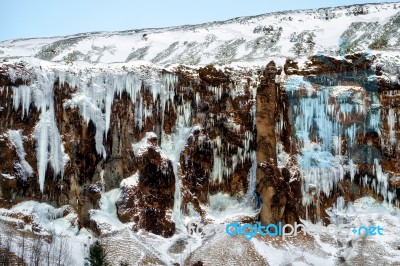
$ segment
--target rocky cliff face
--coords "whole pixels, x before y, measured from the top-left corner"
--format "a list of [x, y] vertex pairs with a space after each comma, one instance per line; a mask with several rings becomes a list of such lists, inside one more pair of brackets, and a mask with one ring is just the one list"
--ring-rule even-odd
[[278, 66], [272, 61], [263, 68], [216, 68], [210, 65], [202, 68], [179, 67], [167, 70], [147, 67], [127, 69], [76, 69], [32, 63], [3, 63], [0, 72], [0, 88], [1, 206], [7, 208], [26, 200], [42, 201], [57, 206], [69, 205], [77, 211], [79, 227], [88, 227], [101, 234], [97, 221], [91, 215], [91, 209], [99, 209], [104, 192], [118, 188], [119, 194], [115, 203], [118, 220], [130, 224], [133, 230], [143, 229], [167, 237], [171, 236], [178, 230], [184, 230], [186, 217], [200, 217], [204, 221], [211, 221], [219, 215], [229, 219], [229, 215], [237, 215], [230, 207], [237, 206], [251, 210], [238, 215], [268, 223], [281, 221], [291, 223], [306, 218], [316, 221], [326, 217], [326, 210], [333, 206], [339, 197], [351, 202], [367, 193], [387, 202], [398, 202], [399, 188], [398, 139], [397, 92], [400, 88], [398, 77], [387, 75], [379, 66], [373, 66], [374, 58], [361, 54], [352, 54], [341, 60], [324, 56], [313, 56], [302, 66], [290, 58], [284, 66]]
[[[212, 67], [206, 67], [198, 70], [178, 69], [170, 73], [153, 69], [145, 69], [134, 72], [111, 73], [103, 71], [87, 75], [56, 69], [39, 70], [26, 64], [4, 64], [2, 68], [1, 143], [3, 147], [1, 173], [2, 206], [9, 208], [16, 203], [30, 199], [48, 202], [58, 206], [69, 204], [77, 210], [82, 226], [93, 226], [89, 216], [89, 209], [98, 208], [102, 192], [121, 187], [121, 193], [117, 205], [119, 219], [123, 222], [133, 222], [135, 228], [141, 228], [170, 237], [175, 231], [175, 223], [180, 221], [182, 216], [193, 210], [204, 216], [207, 206], [214, 205], [212, 195], [228, 196], [235, 202], [254, 194], [254, 185], [250, 188], [250, 169], [255, 162], [254, 88], [257, 81], [251, 70], [238, 72], [219, 71]], [[130, 176], [131, 182], [120, 182]]]

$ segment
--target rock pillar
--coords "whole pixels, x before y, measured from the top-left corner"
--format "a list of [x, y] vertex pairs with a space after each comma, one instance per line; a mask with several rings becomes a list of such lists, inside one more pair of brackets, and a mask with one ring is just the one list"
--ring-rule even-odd
[[256, 115], [257, 141], [257, 170], [256, 174], [257, 186], [257, 190], [263, 202], [262, 208], [260, 214], [261, 221], [265, 224], [276, 222], [279, 215], [279, 209], [275, 208], [273, 203], [274, 199], [273, 198], [276, 193], [276, 180], [281, 180], [281, 173], [277, 167], [275, 126], [277, 106], [277, 86], [275, 83], [275, 79], [277, 71], [275, 64], [272, 60], [267, 66], [261, 78], [261, 82], [257, 90]]

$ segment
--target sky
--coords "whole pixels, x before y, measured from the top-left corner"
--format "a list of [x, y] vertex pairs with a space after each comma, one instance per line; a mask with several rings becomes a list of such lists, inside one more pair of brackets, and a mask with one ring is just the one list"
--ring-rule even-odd
[[117, 31], [135, 29], [174, 26], [189, 24], [195, 24], [228, 19], [241, 16], [257, 15], [270, 12], [286, 10], [316, 8], [334, 6], [367, 3], [392, 2], [397, 1], [351, 0], [280, 0], [276, 1], [248, 0], [200, 0], [196, 1], [185, 0], [102, 0], [0, 0], [0, 13], [0, 41], [20, 38], [43, 37], [57, 36], [96, 31]]

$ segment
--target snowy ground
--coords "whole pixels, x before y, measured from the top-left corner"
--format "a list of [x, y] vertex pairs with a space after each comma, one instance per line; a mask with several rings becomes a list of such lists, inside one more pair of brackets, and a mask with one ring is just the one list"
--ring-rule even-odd
[[[320, 233], [313, 236], [301, 234], [295, 237], [289, 238], [284, 241], [277, 237], [263, 237], [259, 236], [248, 241], [241, 237], [231, 237], [226, 234], [224, 223], [206, 225], [214, 228], [215, 234], [194, 234], [181, 233], [169, 239], [164, 239], [158, 236], [144, 232], [135, 233], [119, 232], [116, 239], [121, 238], [132, 243], [139, 250], [147, 247], [144, 253], [140, 253], [139, 258], [133, 261], [134, 266], [136, 261], [141, 261], [144, 254], [154, 259], [158, 258], [160, 265], [176, 262], [185, 265], [190, 265], [200, 260], [206, 265], [346, 265], [389, 265], [399, 265], [400, 261], [400, 240], [397, 235], [400, 230], [400, 210], [386, 204], [377, 203], [371, 198], [367, 197], [360, 199], [353, 204], [335, 207], [332, 211], [332, 221], [340, 221], [345, 222], [343, 232], [330, 233], [326, 226], [308, 224], [306, 220], [304, 223], [315, 229], [319, 229]], [[366, 226], [379, 225], [384, 229], [384, 236], [371, 236], [355, 235], [351, 232], [351, 228], [362, 225]], [[124, 258], [132, 262], [132, 255]], [[120, 254], [119, 259], [124, 257]]]
[[[109, 258], [116, 266], [121, 262], [126, 262], [130, 265], [171, 265], [176, 262], [182, 265], [191, 265], [200, 260], [206, 265], [350, 265], [400, 265], [400, 239], [397, 234], [400, 230], [400, 210], [387, 204], [377, 202], [369, 197], [361, 198], [353, 204], [342, 205], [339, 200], [337, 206], [330, 211], [333, 223], [343, 223], [343, 231], [338, 232], [329, 231], [325, 225], [313, 225], [304, 220], [306, 227], [320, 232], [312, 236], [300, 234], [283, 240], [279, 237], [258, 236], [248, 241], [242, 236], [231, 237], [226, 234], [225, 227], [226, 223], [221, 222], [222, 213], [219, 217], [219, 222], [211, 223], [205, 226], [211, 228], [213, 233], [189, 232], [180, 231], [172, 237], [167, 239], [144, 231], [134, 232], [130, 230], [131, 224], [124, 225], [115, 217], [115, 210], [113, 206], [116, 190], [103, 194], [101, 208], [95, 212], [92, 218], [103, 225], [103, 231], [107, 236], [99, 238], [107, 249]], [[85, 229], [79, 231], [66, 220], [71, 220], [72, 213], [62, 218], [54, 214], [58, 211], [45, 203], [27, 202], [15, 206], [10, 210], [0, 209], [1, 214], [0, 218], [5, 221], [11, 213], [31, 214], [34, 220], [43, 230], [42, 236], [49, 232], [55, 236], [55, 243], [64, 239], [68, 239], [69, 249], [73, 256], [73, 260], [70, 265], [82, 265], [88, 247], [94, 240], [93, 234]], [[30, 232], [32, 228], [28, 226], [18, 230], [12, 229], [4, 223], [0, 223], [0, 233], [4, 238], [7, 230], [13, 230], [13, 238], [12, 251], [17, 255], [21, 254], [22, 231]], [[351, 233], [351, 229], [362, 225], [369, 227], [373, 225], [384, 228], [383, 235], [368, 236]], [[33, 234], [29, 234], [26, 239], [26, 250], [29, 250], [34, 240]], [[50, 245], [43, 240], [43, 248]], [[51, 255], [56, 257], [57, 253]]]

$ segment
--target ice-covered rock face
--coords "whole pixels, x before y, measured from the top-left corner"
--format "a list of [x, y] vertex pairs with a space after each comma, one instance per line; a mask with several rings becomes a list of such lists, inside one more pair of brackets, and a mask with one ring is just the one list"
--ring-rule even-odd
[[[230, 208], [219, 201], [211, 203], [208, 196], [219, 193], [233, 204], [249, 203], [249, 214], [254, 215], [252, 201], [255, 191], [255, 144], [254, 140], [255, 92], [258, 78], [254, 69], [245, 68], [218, 70], [211, 66], [199, 69], [179, 68], [168, 71], [152, 67], [105, 69], [94, 68], [80, 69], [43, 64], [39, 61], [18, 65], [4, 64], [0, 94], [2, 110], [0, 114], [2, 137], [0, 143], [5, 149], [0, 156], [7, 162], [1, 166], [3, 205], [10, 206], [26, 197], [55, 202], [61, 205], [68, 204], [75, 207], [84, 227], [93, 225], [88, 216], [91, 208], [98, 208], [102, 193], [119, 187], [122, 180], [138, 172], [137, 188], [121, 186], [122, 195], [118, 202], [118, 214], [122, 222], [133, 222], [138, 229], [142, 228], [169, 237], [177, 229], [184, 230], [185, 218], [195, 205], [195, 212], [206, 218], [210, 203], [216, 215]], [[151, 220], [157, 221], [163, 229], [153, 230]], [[11, 79], [9, 71], [18, 78]]]
[[[379, 195], [386, 201], [392, 202], [398, 193], [398, 187], [388, 185], [399, 176], [399, 169], [396, 163], [390, 167], [391, 163], [397, 160], [397, 156], [392, 153], [388, 154], [385, 150], [397, 145], [396, 129], [395, 124], [397, 120], [395, 115], [397, 108], [396, 93], [400, 88], [392, 82], [383, 82], [384, 78], [377, 77], [374, 72], [364, 67], [372, 64], [369, 60], [356, 55], [351, 62], [341, 62], [325, 58], [320, 58], [317, 64], [326, 64], [321, 69], [309, 65], [302, 69], [295, 70], [303, 75], [310, 69], [317, 75], [303, 76], [293, 75], [288, 78], [285, 84], [285, 89], [289, 95], [290, 117], [294, 138], [297, 143], [298, 151], [298, 164], [302, 179], [302, 204], [316, 207], [316, 212], [314, 218], [324, 214], [319, 209], [338, 195], [342, 196], [347, 200], [351, 200], [361, 193], [373, 193]], [[356, 66], [350, 64], [357, 61]], [[387, 95], [392, 95], [390, 101]]]
[[378, 69], [376, 73], [370, 69], [374, 59], [367, 59], [361, 54], [354, 54], [343, 60], [321, 56], [311, 57], [303, 66], [289, 59], [283, 67], [270, 62], [265, 69], [251, 68], [216, 68], [212, 66], [201, 68], [178, 67], [166, 70], [148, 66], [101, 69], [97, 67], [78, 68], [55, 65], [33, 60], [29, 63], [2, 64], [0, 104], [1, 159], [5, 162], [0, 169], [2, 205], [10, 207], [16, 202], [29, 198], [71, 205], [77, 211], [81, 224], [102, 232], [98, 227], [105, 223], [92, 220], [104, 216], [89, 210], [100, 207], [105, 192], [116, 188], [121, 194], [115, 197], [117, 208], [111, 216], [138, 229], [143, 229], [166, 236], [185, 231], [186, 218], [195, 216], [206, 220], [248, 215], [253, 218], [261, 208], [261, 220], [293, 222], [300, 217], [323, 218], [324, 209], [332, 205], [338, 196], [351, 201], [367, 192], [390, 202], [397, 199], [399, 170], [396, 150], [398, 145], [397, 84], [395, 79]]

